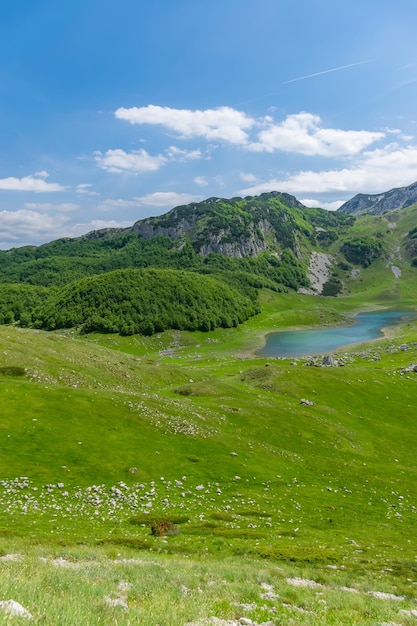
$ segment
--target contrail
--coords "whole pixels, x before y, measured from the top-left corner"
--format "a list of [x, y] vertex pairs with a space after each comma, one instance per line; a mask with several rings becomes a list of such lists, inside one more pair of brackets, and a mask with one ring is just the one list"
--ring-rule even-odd
[[362, 61], [334, 68], [319, 72], [304, 76], [296, 78], [282, 82], [282, 84], [287, 84], [298, 81], [317, 76], [337, 71], [364, 64], [371, 62], [371, 60]]

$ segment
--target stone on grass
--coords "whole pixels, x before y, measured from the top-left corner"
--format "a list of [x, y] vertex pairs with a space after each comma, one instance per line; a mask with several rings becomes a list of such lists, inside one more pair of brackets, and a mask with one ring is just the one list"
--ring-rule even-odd
[[127, 609], [128, 607], [127, 601], [125, 596], [121, 596], [113, 599], [107, 596], [106, 595], [105, 600], [105, 601], [108, 606], [117, 607], [115, 606], [121, 607]]
[[401, 601], [405, 600], [405, 596], [399, 596], [389, 593], [382, 592], [376, 591], [370, 591], [366, 594], [383, 600]]
[[286, 580], [287, 584], [298, 587], [319, 588], [323, 588], [324, 586], [323, 585], [312, 580], [299, 578], [287, 578]]
[[338, 362], [332, 355], [328, 355], [324, 357], [322, 361], [322, 366], [327, 367], [336, 367], [338, 366]]
[[314, 402], [303, 398], [303, 399], [300, 400], [300, 404], [302, 405], [309, 406], [313, 406], [314, 404]]
[[28, 619], [34, 619], [30, 612], [25, 609], [21, 604], [12, 599], [9, 600], [0, 601], [0, 610], [9, 615], [13, 616], [22, 617]]
[[401, 612], [400, 613], [410, 617], [414, 617], [417, 618], [417, 611], [416, 609], [408, 610], [403, 609], [399, 611]]

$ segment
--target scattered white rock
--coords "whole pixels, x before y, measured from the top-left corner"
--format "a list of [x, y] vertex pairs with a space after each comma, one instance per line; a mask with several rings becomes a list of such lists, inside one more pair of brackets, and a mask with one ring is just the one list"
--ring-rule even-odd
[[23, 556], [19, 554], [15, 554], [11, 553], [13, 554], [7, 554], [0, 557], [0, 561], [19, 561], [23, 559]]
[[22, 617], [30, 620], [34, 618], [33, 617], [30, 612], [25, 609], [21, 604], [12, 599], [8, 600], [0, 601], [0, 610], [9, 615], [14, 616]]
[[300, 400], [300, 404], [302, 405], [309, 406], [313, 406], [315, 404], [314, 402], [303, 398], [303, 399]]
[[248, 618], [242, 617], [236, 620], [223, 620], [216, 617], [212, 617], [208, 618], [204, 618], [196, 621], [186, 623], [182, 626], [275, 626], [274, 622], [270, 621], [264, 622], [260, 624], [251, 620]]
[[410, 617], [414, 617], [417, 618], [417, 611], [416, 609], [408, 610], [403, 609], [399, 611], [401, 612], [400, 613]]
[[308, 277], [311, 284], [311, 289], [307, 289], [303, 288], [299, 289], [299, 293], [308, 294], [314, 294], [321, 293], [324, 285], [330, 277], [330, 267], [332, 263], [332, 258], [323, 253], [312, 252], [309, 264]]
[[262, 593], [260, 597], [263, 599], [267, 599], [271, 600], [279, 598], [279, 595], [272, 591], [267, 591], [263, 593]]
[[283, 603], [282, 605], [284, 608], [297, 611], [301, 613], [310, 613], [313, 612], [296, 605], [292, 605], [287, 603]]
[[286, 580], [287, 584], [298, 587], [320, 588], [324, 588], [323, 584], [318, 583], [315, 581], [307, 579], [295, 578], [286, 578]]
[[109, 598], [111, 597], [105, 596], [105, 601], [108, 606], [117, 607], [121, 607], [127, 609], [128, 607], [127, 600], [125, 596], [122, 596], [114, 598]]
[[368, 591], [367, 595], [378, 598], [384, 600], [402, 601], [405, 600], [405, 596], [399, 596], [389, 593], [382, 592], [376, 591]]

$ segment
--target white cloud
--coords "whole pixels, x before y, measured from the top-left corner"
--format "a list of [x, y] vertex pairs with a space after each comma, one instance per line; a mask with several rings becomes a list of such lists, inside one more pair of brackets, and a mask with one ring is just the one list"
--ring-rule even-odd
[[168, 158], [173, 161], [179, 161], [194, 160], [201, 159], [203, 155], [202, 154], [201, 150], [191, 150], [181, 149], [174, 146], [170, 146], [166, 152]]
[[11, 177], [0, 179], [0, 190], [17, 191], [42, 192], [58, 192], [63, 191], [67, 188], [57, 183], [49, 183], [45, 180], [48, 176], [48, 172], [38, 172], [33, 175], [26, 176], [22, 178]]
[[78, 204], [74, 203], [63, 203], [59, 204], [47, 203], [36, 203], [30, 202], [32, 203], [25, 203], [25, 208], [31, 210], [35, 210], [48, 212], [52, 211], [63, 212], [71, 212], [79, 210], [82, 207]]
[[254, 183], [257, 181], [257, 177], [254, 174], [241, 172], [239, 176], [240, 176], [240, 179], [244, 182], [250, 183]]
[[171, 208], [175, 206], [187, 204], [200, 200], [201, 197], [185, 193], [167, 192], [156, 192], [136, 198], [142, 206], [146, 205], [158, 207], [167, 207]]
[[396, 144], [390, 144], [383, 148], [365, 153], [355, 166], [348, 168], [318, 171], [302, 171], [282, 179], [274, 179], [240, 190], [239, 193], [243, 195], [253, 195], [274, 190], [296, 194], [312, 194], [342, 192], [352, 195], [359, 192], [368, 193], [378, 193], [394, 187], [404, 186], [413, 183], [417, 178], [417, 146], [400, 147]]
[[321, 128], [321, 117], [305, 112], [296, 114], [290, 115], [280, 124], [271, 123], [269, 127], [261, 131], [258, 137], [259, 141], [248, 146], [250, 150], [260, 152], [272, 152], [276, 150], [301, 154], [309, 156], [317, 155], [331, 157], [352, 155], [360, 152], [369, 145], [385, 136], [383, 132], [355, 131], [349, 131], [327, 128]]
[[0, 235], [1, 239], [6, 242], [10, 242], [10, 245], [15, 245], [15, 242], [28, 240], [29, 244], [40, 240], [45, 241], [62, 236], [62, 231], [69, 222], [69, 217], [64, 215], [50, 215], [27, 209], [21, 209], [16, 211], [7, 211], [5, 210], [0, 212], [0, 222], [1, 226]]
[[98, 210], [105, 211], [110, 211], [116, 209], [125, 208], [140, 207], [141, 205], [140, 201], [136, 198], [130, 200], [120, 199], [107, 199], [102, 202], [97, 208]]
[[135, 197], [129, 200], [123, 199], [107, 199], [97, 207], [99, 210], [106, 211], [110, 211], [119, 208], [141, 208], [145, 206], [168, 208], [189, 203], [200, 200], [200, 196], [185, 193], [169, 192], [155, 192], [138, 197]]
[[166, 159], [163, 155], [152, 156], [146, 150], [142, 149], [128, 153], [121, 149], [106, 150], [104, 155], [100, 152], [96, 153], [95, 159], [99, 167], [111, 173], [124, 173], [137, 174], [156, 171], [166, 163]]
[[76, 190], [77, 193], [93, 196], [97, 196], [100, 195], [99, 193], [91, 190], [92, 184], [78, 184]]
[[318, 208], [317, 207], [326, 209], [330, 211], [337, 210], [345, 202], [343, 201], [324, 202], [316, 199], [310, 199], [307, 198], [298, 200], [306, 207]]
[[68, 215], [48, 214], [26, 209], [21, 209], [16, 211], [0, 211], [0, 248], [5, 249], [27, 245], [38, 245], [64, 237], [75, 237], [93, 230], [104, 228], [126, 227], [131, 225], [132, 221], [102, 220], [93, 220], [89, 222], [78, 224], [72, 224]]
[[208, 184], [208, 182], [206, 178], [202, 176], [198, 176], [194, 178], [194, 183], [200, 186], [207, 186]]
[[225, 141], [235, 144], [246, 144], [248, 137], [247, 130], [254, 126], [255, 120], [247, 116], [246, 114], [226, 106], [214, 109], [196, 110], [177, 109], [152, 105], [144, 107], [120, 108], [115, 111], [116, 118], [127, 121], [133, 124], [142, 124], [161, 125], [170, 130], [177, 132], [182, 138], [204, 137], [209, 141]]
[[132, 226], [132, 221], [120, 220], [94, 220], [84, 223], [79, 223], [72, 226], [70, 230], [71, 233], [70, 237], [76, 237], [85, 234], [94, 230], [99, 230], [109, 228], [126, 228]]

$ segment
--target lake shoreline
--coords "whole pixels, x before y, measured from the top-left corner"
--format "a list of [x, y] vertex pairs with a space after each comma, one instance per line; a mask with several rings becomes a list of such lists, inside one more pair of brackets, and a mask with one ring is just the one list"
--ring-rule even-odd
[[[389, 339], [397, 335], [396, 330], [402, 326], [404, 322], [404, 318], [415, 316], [415, 311], [395, 308], [374, 309], [369, 308], [353, 311], [351, 316], [345, 318], [344, 321], [334, 324], [287, 327], [281, 330], [263, 333], [259, 335], [259, 339], [263, 338], [263, 346], [251, 351], [252, 355], [261, 358], [275, 358], [279, 359], [306, 358], [321, 355], [344, 352], [355, 347], [360, 345], [373, 343], [385, 339]], [[343, 331], [351, 328], [360, 327], [362, 321], [357, 317], [368, 315], [383, 316], [391, 313], [391, 314], [398, 315], [392, 323], [371, 327], [368, 332], [378, 332], [379, 336], [370, 336], [366, 338], [359, 337], [357, 341], [344, 340], [348, 338], [341, 338], [339, 343], [330, 347], [326, 347], [300, 352], [296, 350], [292, 353], [280, 353], [271, 354], [272, 348], [269, 354], [267, 351], [272, 338], [283, 338], [283, 335], [289, 336], [298, 334], [305, 337], [307, 334], [320, 333], [325, 334], [339, 329]]]

